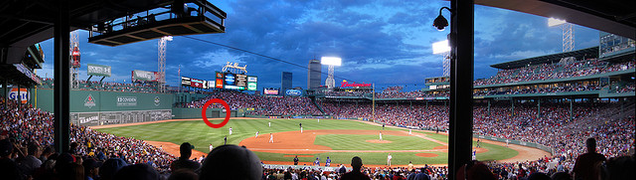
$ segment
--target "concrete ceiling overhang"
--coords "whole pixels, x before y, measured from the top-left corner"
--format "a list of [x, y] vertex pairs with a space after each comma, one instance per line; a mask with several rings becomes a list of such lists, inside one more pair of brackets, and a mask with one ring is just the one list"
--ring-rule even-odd
[[632, 39], [636, 39], [636, 0], [605, 0], [601, 1], [597, 0], [475, 0], [475, 4], [511, 10], [550, 18], [551, 17], [565, 20], [571, 23], [614, 34]]

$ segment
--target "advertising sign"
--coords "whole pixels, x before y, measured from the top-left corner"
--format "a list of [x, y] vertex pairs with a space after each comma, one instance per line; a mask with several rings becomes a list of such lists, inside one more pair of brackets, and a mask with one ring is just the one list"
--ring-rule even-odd
[[236, 79], [234, 75], [235, 74], [227, 73], [223, 76], [225, 76], [224, 80], [226, 85], [236, 85]]
[[187, 77], [181, 77], [181, 85], [186, 86], [190, 86], [191, 84], [191, 79]]
[[16, 101], [20, 99], [22, 104], [26, 104], [30, 98], [30, 94], [27, 90], [26, 88], [20, 88], [19, 91], [17, 87], [15, 87], [11, 89], [9, 93], [9, 99], [16, 100]]
[[243, 87], [245, 89], [246, 86], [247, 88], [247, 75], [241, 74], [237, 74], [235, 75], [236, 77], [236, 85], [240, 87]]
[[158, 76], [157, 72], [146, 71], [138, 70], [133, 70], [132, 73], [132, 77], [133, 81], [146, 81], [157, 82], [158, 80]]
[[71, 53], [71, 63], [72, 67], [77, 68], [78, 68], [82, 65], [80, 63], [80, 59], [81, 53], [80, 55], [79, 47], [76, 45], [73, 49]]
[[354, 83], [356, 82], [350, 83], [345, 80], [343, 80], [341, 84], [341, 87], [367, 87], [371, 87], [372, 85], [373, 84], [361, 83]]
[[214, 87], [219, 88], [223, 88], [223, 79], [216, 79], [216, 82]]
[[205, 81], [197, 79], [191, 78], [191, 82], [190, 86], [192, 87], [199, 88], [204, 88]]
[[111, 66], [100, 65], [92, 64], [87, 64], [87, 74], [90, 75], [100, 76], [109, 77], [111, 76]]
[[256, 91], [257, 89], [257, 83], [255, 82], [248, 82], [247, 85], [247, 90], [252, 91]]
[[252, 91], [256, 91], [257, 89], [257, 79], [259, 79], [255, 76], [247, 76], [247, 90]]
[[117, 96], [117, 106], [137, 106], [137, 97], [135, 96]]
[[278, 95], [279, 90], [277, 89], [264, 89], [263, 93], [267, 95]]
[[290, 96], [301, 96], [302, 94], [302, 92], [303, 91], [294, 89], [290, 89], [285, 91], [285, 95]]

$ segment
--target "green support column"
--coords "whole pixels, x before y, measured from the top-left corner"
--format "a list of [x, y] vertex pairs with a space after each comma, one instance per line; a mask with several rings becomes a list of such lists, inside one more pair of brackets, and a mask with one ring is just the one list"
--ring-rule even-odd
[[570, 99], [570, 121], [573, 121], [573, 103], [574, 99]]
[[514, 105], [514, 101], [512, 97], [511, 100], [510, 98], [511, 104], [512, 116], [515, 116], [516, 112], [515, 114], [514, 107], [515, 109]]
[[537, 118], [540, 118], [541, 116], [541, 99], [537, 99], [537, 103], [538, 101], [537, 106]]
[[488, 113], [489, 116], [490, 114], [490, 112], [491, 108], [490, 110], [491, 106], [491, 101], [489, 98], [487, 101], [488, 105], [487, 107]]

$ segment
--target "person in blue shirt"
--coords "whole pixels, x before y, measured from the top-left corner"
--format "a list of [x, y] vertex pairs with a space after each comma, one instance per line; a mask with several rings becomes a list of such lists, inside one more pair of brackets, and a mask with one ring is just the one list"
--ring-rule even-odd
[[320, 166], [320, 163], [319, 158], [316, 158], [315, 162], [314, 160], [314, 165], [316, 166]]
[[331, 160], [328, 156], [325, 163], [325, 164], [328, 168], [329, 167], [331, 162]]

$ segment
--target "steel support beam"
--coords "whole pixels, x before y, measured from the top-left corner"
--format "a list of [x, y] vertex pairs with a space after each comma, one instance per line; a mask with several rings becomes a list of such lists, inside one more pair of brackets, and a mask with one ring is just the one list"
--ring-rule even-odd
[[449, 130], [449, 180], [459, 179], [456, 174], [460, 168], [471, 160], [473, 119], [473, 85], [474, 57], [473, 53], [474, 39], [474, 0], [451, 0], [451, 8], [453, 12], [451, 16], [451, 31], [450, 40], [452, 49], [451, 52], [450, 93]]
[[56, 22], [54, 26], [54, 79], [54, 128], [54, 144], [56, 152], [67, 152], [69, 148], [70, 132], [70, 122], [69, 124], [70, 114], [69, 94], [70, 86], [70, 78], [69, 71], [70, 67], [69, 56], [69, 47], [70, 39], [69, 35], [70, 31], [69, 4], [69, 0], [58, 0], [59, 9]]

